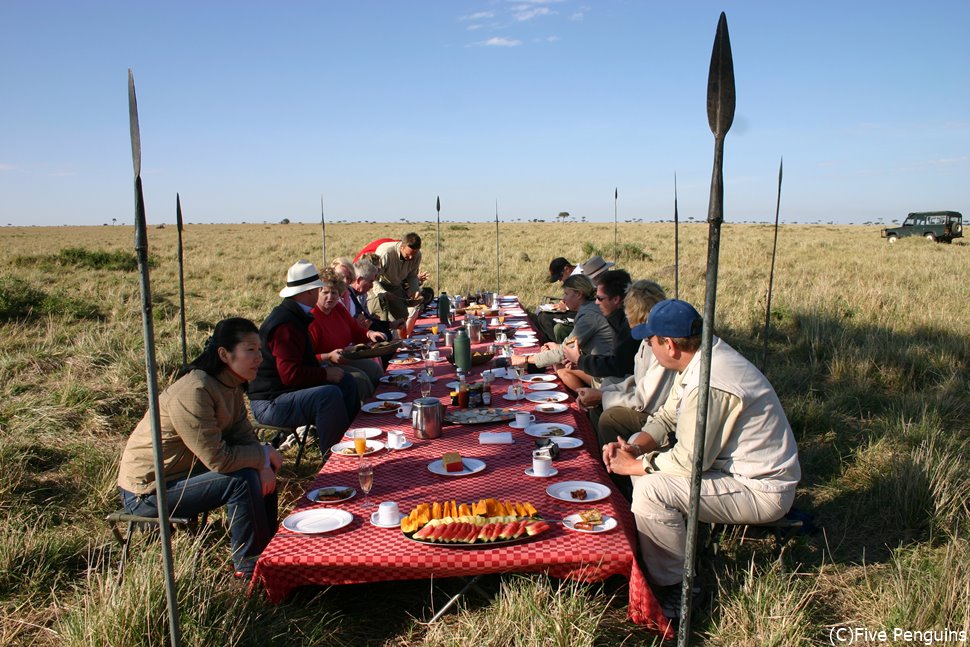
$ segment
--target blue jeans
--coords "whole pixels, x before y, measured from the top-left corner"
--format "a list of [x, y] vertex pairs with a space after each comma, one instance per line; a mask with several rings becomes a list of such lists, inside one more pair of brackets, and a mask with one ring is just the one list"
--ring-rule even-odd
[[[248, 576], [252, 575], [257, 558], [274, 534], [277, 527], [277, 495], [276, 491], [263, 498], [258, 470], [245, 468], [231, 473], [205, 472], [166, 482], [169, 511], [172, 516], [193, 516], [227, 506], [233, 563], [236, 570]], [[143, 516], [158, 516], [156, 492], [140, 496], [120, 488], [124, 509], [131, 514]]]
[[250, 404], [254, 416], [258, 422], [279, 427], [296, 427], [311, 424], [316, 426], [321, 453], [325, 458], [330, 447], [340, 440], [359, 410], [360, 402], [355, 378], [346, 371], [341, 381], [338, 385], [323, 385], [280, 394], [274, 400], [251, 400]]

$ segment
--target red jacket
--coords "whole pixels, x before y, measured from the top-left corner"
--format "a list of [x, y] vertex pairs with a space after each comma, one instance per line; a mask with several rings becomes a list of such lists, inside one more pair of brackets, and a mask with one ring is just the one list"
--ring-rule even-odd
[[315, 353], [319, 354], [345, 347], [353, 343], [365, 343], [369, 341], [365, 331], [341, 304], [337, 304], [329, 314], [325, 314], [315, 305], [310, 312], [313, 317], [308, 329]]
[[357, 262], [363, 255], [375, 253], [378, 246], [386, 242], [398, 242], [398, 239], [388, 238], [381, 238], [368, 243], [365, 247], [361, 249], [355, 257], [353, 262]]

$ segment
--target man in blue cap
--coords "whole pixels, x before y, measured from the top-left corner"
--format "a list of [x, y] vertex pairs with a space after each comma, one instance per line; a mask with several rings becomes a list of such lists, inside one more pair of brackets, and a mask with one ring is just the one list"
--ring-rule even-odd
[[[686, 550], [686, 525], [698, 403], [702, 317], [689, 303], [671, 298], [652, 307], [647, 322], [631, 329], [634, 339], [647, 339], [659, 364], [678, 372], [665, 404], [649, 419], [642, 432], [603, 447], [603, 458], [608, 470], [634, 478], [632, 508], [638, 528], [641, 553], [654, 590], [668, 618], [679, 618], [680, 589]], [[717, 336], [713, 339], [708, 417], [705, 439], [699, 520], [703, 522], [733, 524], [766, 523], [780, 518], [790, 510], [801, 473], [794, 436], [775, 391], [762, 372]]]

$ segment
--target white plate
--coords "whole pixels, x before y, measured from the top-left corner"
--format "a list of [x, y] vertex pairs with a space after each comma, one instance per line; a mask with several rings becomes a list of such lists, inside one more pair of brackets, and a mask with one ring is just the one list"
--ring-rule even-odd
[[419, 383], [433, 383], [437, 382], [438, 378], [436, 376], [432, 376], [428, 378], [427, 374], [422, 372], [417, 378]]
[[534, 391], [550, 391], [558, 389], [558, 385], [552, 383], [546, 382], [539, 382], [537, 383], [528, 383], [527, 386], [530, 389]]
[[[558, 423], [534, 423], [525, 429], [525, 433], [531, 436], [543, 438], [558, 438], [570, 435], [574, 432], [574, 428], [570, 425]], [[548, 434], [555, 429], [561, 430], [562, 434], [557, 436]]]
[[284, 519], [282, 524], [284, 528], [293, 532], [304, 534], [314, 534], [330, 532], [347, 526], [353, 519], [353, 515], [345, 510], [337, 508], [317, 508], [294, 513]]
[[507, 321], [505, 325], [508, 327], [517, 328], [522, 328], [528, 326], [528, 323], [524, 321], [517, 321], [509, 322]]
[[379, 511], [374, 511], [370, 516], [370, 523], [374, 526], [381, 528], [395, 528], [400, 526], [401, 521], [406, 515], [399, 513], [399, 518], [396, 523], [388, 524], [383, 524], [379, 522]]
[[[395, 378], [404, 381], [408, 383], [412, 382], [416, 378], [412, 375], [392, 373], [392, 374], [382, 376], [379, 381], [386, 384], [396, 383]], [[407, 372], [413, 372], [409, 368]]]
[[576, 532], [587, 533], [600, 533], [607, 532], [617, 527], [617, 523], [616, 519], [607, 515], [602, 515], [603, 523], [595, 525], [592, 530], [580, 529], [574, 526], [575, 523], [582, 521], [582, 517], [578, 514], [573, 514], [563, 518], [563, 524], [566, 528]]
[[[606, 486], [595, 482], [577, 481], [565, 481], [551, 485], [546, 489], [546, 493], [554, 498], [569, 502], [576, 502], [587, 503], [604, 499], [610, 495], [610, 489]], [[583, 499], [574, 498], [570, 493], [574, 490], [585, 489], [587, 493], [587, 497]]]
[[562, 449], [572, 449], [580, 447], [583, 445], [582, 439], [570, 436], [563, 436], [559, 437], [546, 437], [556, 444]]
[[[339, 503], [353, 498], [356, 494], [356, 490], [350, 487], [329, 486], [322, 488], [316, 488], [308, 492], [306, 496], [312, 501], [322, 503], [330, 504]], [[349, 495], [336, 499], [318, 500], [318, 494], [320, 491], [326, 489], [338, 489], [347, 491]]]
[[556, 309], [556, 304], [550, 303], [542, 304], [537, 308], [543, 312], [550, 312]]
[[510, 422], [508, 426], [514, 429], [521, 430], [523, 430], [535, 423], [534, 422], [530, 422], [524, 425], [518, 425], [514, 420]]
[[553, 382], [558, 378], [554, 375], [550, 374], [539, 373], [534, 374], [530, 374], [523, 377], [523, 382], [533, 383], [542, 382]]
[[[367, 403], [361, 406], [361, 411], [372, 414], [385, 414], [396, 413], [399, 408], [398, 403], [394, 402], [389, 402], [382, 401], [378, 402], [373, 402]], [[393, 407], [389, 406], [393, 404]]]
[[399, 447], [392, 450], [389, 446], [387, 451], [395, 451], [400, 450], [407, 449], [413, 446], [415, 444], [411, 441], [405, 441], [404, 444]]
[[483, 376], [487, 374], [491, 375], [494, 378], [499, 378], [506, 379], [510, 380], [515, 379], [515, 371], [505, 368], [496, 368], [494, 369], [488, 369], [482, 372]]
[[414, 369], [391, 369], [387, 371], [387, 375], [411, 375], [415, 373]]
[[549, 392], [537, 393], [530, 393], [526, 395], [526, 399], [534, 403], [557, 402], [561, 402], [567, 400], [569, 396], [565, 393], [558, 391], [547, 391]]
[[512, 346], [515, 348], [530, 348], [538, 346], [538, 340], [532, 342], [525, 342], [521, 341], [513, 343]]
[[344, 437], [352, 440], [354, 436], [354, 431], [365, 431], [365, 439], [370, 439], [375, 438], [383, 433], [381, 429], [377, 428], [369, 428], [365, 427], [363, 428], [349, 429], [345, 432]]
[[518, 401], [523, 399], [527, 396], [524, 395], [512, 396], [507, 393], [506, 393], [502, 396], [504, 400], [511, 401]]
[[535, 478], [547, 478], [552, 477], [558, 474], [558, 470], [553, 467], [547, 475], [543, 476], [538, 475], [534, 473], [533, 468], [530, 467], [524, 471], [525, 475]]
[[[343, 450], [347, 448], [354, 450], [354, 441], [340, 442], [331, 447], [331, 451], [334, 455], [339, 456], [354, 457], [359, 456], [355, 453], [344, 453]], [[364, 455], [370, 455], [385, 448], [384, 442], [373, 440], [366, 440], [367, 450]]]
[[465, 476], [481, 472], [486, 467], [485, 462], [477, 459], [463, 457], [462, 461], [464, 469], [460, 472], [446, 472], [441, 459], [429, 463], [428, 468], [432, 473], [443, 476]]
[[400, 400], [406, 398], [407, 394], [403, 392], [386, 392], [384, 393], [376, 394], [376, 398], [383, 401]]
[[559, 413], [567, 411], [569, 407], [566, 405], [560, 403], [550, 402], [545, 402], [537, 405], [533, 410], [538, 413]]
[[451, 381], [447, 383], [446, 382], [445, 386], [450, 389], [453, 390], [458, 390], [459, 386], [459, 382], [457, 381]]

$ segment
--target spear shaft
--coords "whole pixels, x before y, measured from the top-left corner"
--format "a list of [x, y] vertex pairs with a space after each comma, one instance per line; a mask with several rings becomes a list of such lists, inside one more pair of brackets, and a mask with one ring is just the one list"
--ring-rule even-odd
[[615, 187], [614, 198], [614, 259], [618, 261], [619, 253], [618, 243], [617, 226], [617, 209], [618, 193], [618, 189], [619, 188]]
[[183, 252], [183, 240], [182, 236], [183, 226], [183, 221], [179, 195], [177, 192], [177, 229], [178, 251], [179, 283], [180, 309], [180, 326], [183, 367], [187, 365], [187, 348], [186, 327], [185, 304], [184, 277]]
[[326, 267], [328, 266], [326, 242], [326, 227], [324, 209], [324, 202], [323, 195], [321, 195], [321, 217], [322, 239], [322, 248], [323, 262], [322, 267]]
[[436, 203], [437, 222], [436, 233], [436, 292], [440, 295], [440, 281], [441, 277], [440, 268], [440, 207], [441, 209], [440, 200], [440, 196], [437, 196]]
[[689, 640], [692, 590], [695, 566], [697, 527], [700, 505], [700, 496], [706, 444], [705, 440], [709, 405], [711, 368], [721, 224], [723, 220], [723, 157], [724, 137], [732, 125], [735, 109], [735, 88], [733, 66], [726, 16], [722, 11], [719, 19], [709, 71], [707, 105], [709, 124], [715, 137], [714, 157], [708, 214], [709, 232], [705, 302], [704, 308], [698, 395], [698, 407], [694, 439], [690, 500], [686, 532], [686, 547], [681, 599], [681, 622], [678, 634], [678, 647], [686, 647]]
[[499, 219], [497, 202], [496, 198], [495, 209], [495, 228], [496, 250], [496, 299], [500, 292], [500, 256], [499, 233]]
[[128, 69], [129, 110], [134, 176], [135, 210], [135, 249], [139, 268], [146, 369], [149, 399], [149, 410], [152, 432], [157, 504], [171, 643], [173, 647], [181, 647], [181, 634], [174, 577], [171, 543], [171, 532], [161, 449], [161, 437], [160, 416], [158, 408], [158, 392], [148, 254], [145, 208], [141, 176], [141, 154], [136, 95], [132, 71]]
[[779, 163], [778, 185], [777, 194], [773, 244], [766, 304], [764, 333], [763, 336], [763, 350], [760, 369], [765, 374], [768, 351], [768, 338], [770, 326], [771, 305], [778, 235], [779, 223], [780, 204], [783, 170], [783, 157]]

